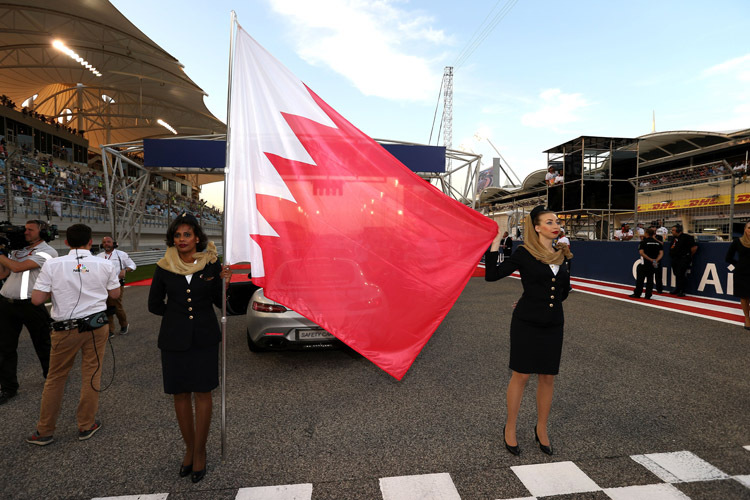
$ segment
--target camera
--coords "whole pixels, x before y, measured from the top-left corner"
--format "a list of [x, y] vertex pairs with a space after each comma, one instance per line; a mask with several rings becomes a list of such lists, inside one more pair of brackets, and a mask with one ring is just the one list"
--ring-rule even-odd
[[10, 251], [23, 248], [26, 246], [25, 235], [25, 226], [19, 226], [13, 225], [8, 221], [0, 222], [0, 253], [7, 256]]
[[[0, 254], [7, 255], [11, 251], [21, 249], [27, 246], [25, 235], [25, 225], [14, 225], [7, 221], [0, 222]], [[36, 221], [40, 227], [40, 236], [46, 243], [54, 240], [58, 234], [58, 230], [56, 225], [49, 225], [42, 221]]]

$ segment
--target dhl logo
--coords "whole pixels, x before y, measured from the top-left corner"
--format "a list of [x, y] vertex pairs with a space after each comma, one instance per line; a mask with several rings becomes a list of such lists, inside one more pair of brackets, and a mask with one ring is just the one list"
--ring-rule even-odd
[[688, 201], [687, 207], [708, 206], [720, 204], [725, 204], [725, 202], [720, 201], [719, 198], [703, 198], [699, 199], [694, 199]]
[[[673, 201], [661, 203], [645, 204], [638, 206], [638, 210], [643, 212], [664, 210], [686, 208], [690, 208], [723, 205], [728, 205], [730, 202], [730, 197], [725, 195], [721, 196]], [[735, 194], [735, 204], [750, 203], [750, 193]]]

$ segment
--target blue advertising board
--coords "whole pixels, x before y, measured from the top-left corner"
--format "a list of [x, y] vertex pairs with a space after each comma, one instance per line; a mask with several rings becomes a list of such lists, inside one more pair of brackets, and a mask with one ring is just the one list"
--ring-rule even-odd
[[[571, 269], [573, 277], [590, 279], [634, 286], [637, 266], [639, 262], [638, 241], [621, 242], [617, 241], [573, 241], [570, 246], [574, 256]], [[734, 285], [733, 266], [724, 260], [730, 244], [726, 242], [711, 242], [709, 243], [698, 243], [698, 249], [693, 259], [693, 265], [688, 278], [686, 294], [738, 301], [733, 295]], [[669, 241], [664, 246], [665, 255], [663, 259], [663, 280], [665, 291], [674, 287], [674, 277], [671, 271], [669, 255]]]

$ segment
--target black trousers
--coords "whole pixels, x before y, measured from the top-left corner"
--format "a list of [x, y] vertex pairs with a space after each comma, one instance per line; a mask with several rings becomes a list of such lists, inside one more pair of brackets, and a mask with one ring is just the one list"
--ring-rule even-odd
[[637, 277], [636, 286], [633, 293], [640, 296], [643, 291], [645, 281], [646, 290], [645, 295], [647, 297], [651, 297], [654, 285], [654, 277], [657, 270], [650, 261], [646, 263], [638, 265], [636, 269], [636, 275]]
[[663, 293], [663, 267], [660, 259], [658, 267], [655, 271], [655, 288], [658, 293]]
[[675, 276], [675, 287], [672, 292], [676, 294], [685, 292], [687, 281], [687, 276], [691, 263], [690, 258], [680, 258], [673, 260], [672, 269]]
[[0, 349], [0, 390], [8, 392], [16, 392], [19, 386], [17, 375], [17, 369], [18, 359], [17, 350], [19, 339], [23, 326], [27, 328], [41, 365], [44, 377], [46, 378], [49, 367], [50, 350], [51, 346], [49, 317], [45, 305], [35, 306], [29, 301], [11, 303], [4, 298], [0, 298]]

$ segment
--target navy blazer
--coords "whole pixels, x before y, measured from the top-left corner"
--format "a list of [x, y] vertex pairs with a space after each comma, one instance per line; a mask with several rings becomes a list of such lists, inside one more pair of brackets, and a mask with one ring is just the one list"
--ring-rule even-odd
[[532, 256], [524, 247], [520, 246], [511, 256], [498, 265], [498, 252], [487, 252], [485, 259], [486, 272], [485, 281], [496, 281], [510, 275], [516, 270], [520, 271], [523, 288], [523, 293], [513, 312], [514, 317], [529, 323], [541, 325], [562, 325], [564, 321], [562, 302], [568, 297], [570, 286], [570, 276], [568, 264], [568, 258], [564, 260], [555, 276], [549, 265], [543, 263]]
[[165, 350], [186, 351], [193, 347], [204, 347], [217, 344], [221, 341], [221, 330], [213, 306], [221, 307], [222, 292], [221, 266], [218, 261], [213, 264], [207, 264], [202, 271], [194, 273], [189, 284], [185, 276], [173, 273], [157, 266], [153, 277], [148, 300], [148, 308], [151, 313], [163, 316], [158, 337], [158, 347]]

